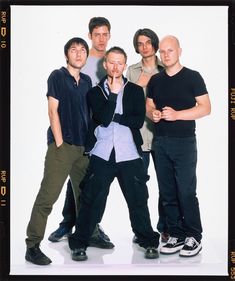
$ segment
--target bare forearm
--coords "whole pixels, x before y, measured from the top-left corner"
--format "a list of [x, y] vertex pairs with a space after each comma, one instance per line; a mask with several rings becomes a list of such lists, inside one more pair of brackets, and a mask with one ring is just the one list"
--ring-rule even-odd
[[155, 105], [152, 99], [148, 98], [146, 100], [146, 116], [155, 123], [159, 122], [161, 118], [161, 112], [158, 110], [157, 110]]
[[177, 112], [177, 120], [195, 120], [203, 117], [210, 114], [210, 108], [203, 106], [197, 105], [199, 106], [192, 107], [194, 108], [178, 111]]
[[210, 108], [209, 106], [199, 105], [192, 108], [183, 110], [181, 110], [177, 111], [172, 108], [167, 106], [163, 108], [161, 116], [161, 118], [167, 120], [167, 121], [186, 120], [184, 121], [191, 120], [195, 120], [203, 117], [209, 114], [210, 114]]
[[201, 96], [196, 98], [197, 102], [197, 104], [193, 107], [188, 109], [182, 110], [177, 111], [172, 108], [168, 106], [164, 106], [162, 113], [162, 118], [168, 121], [183, 120], [195, 120], [203, 117], [211, 113], [211, 106], [208, 94]]
[[155, 107], [150, 105], [146, 104], [146, 116], [150, 119], [152, 120], [153, 112], [157, 109]]

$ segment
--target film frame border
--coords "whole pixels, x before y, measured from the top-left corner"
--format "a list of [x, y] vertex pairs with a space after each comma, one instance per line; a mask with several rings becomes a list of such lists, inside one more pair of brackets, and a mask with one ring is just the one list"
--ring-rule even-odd
[[186, 281], [195, 280], [208, 280], [231, 280], [235, 279], [235, 214], [233, 206], [233, 202], [235, 198], [235, 174], [233, 170], [235, 166], [235, 147], [234, 143], [235, 135], [235, 42], [235, 0], [198, 0], [200, 1], [192, 0], [149, 0], [145, 1], [137, 0], [120, 1], [116, 0], [104, 0], [100, 1], [92, 0], [67, 0], [40, 0], [10, 1], [0, 0], [0, 136], [0, 232], [0, 280], [6, 281], [9, 280], [42, 280], [42, 276], [18, 276], [9, 275], [10, 269], [10, 172], [10, 43], [10, 32], [11, 28], [10, 17], [10, 6], [13, 5], [67, 5], [117, 5], [170, 6], [228, 6], [228, 55], [228, 74], [228, 93], [227, 97], [228, 107], [228, 124], [229, 128], [228, 145], [228, 149], [229, 153], [228, 158], [229, 165], [228, 178], [228, 224], [228, 276], [163, 276], [159, 275], [155, 276], [83, 276], [82, 275], [76, 276], [43, 276], [43, 280], [102, 280], [167, 280], [171, 281], [178, 280]]

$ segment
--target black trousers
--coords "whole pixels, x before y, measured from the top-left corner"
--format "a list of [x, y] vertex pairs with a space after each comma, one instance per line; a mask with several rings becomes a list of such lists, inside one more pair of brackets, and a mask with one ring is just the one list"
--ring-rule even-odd
[[168, 228], [170, 235], [175, 237], [179, 237], [183, 239], [186, 237], [193, 237], [197, 240], [200, 241], [202, 237], [202, 227], [201, 223], [198, 198], [196, 192], [197, 179], [196, 178], [197, 152], [196, 137], [190, 137], [180, 138], [172, 137], [157, 137], [154, 143], [156, 156], [156, 163], [158, 183], [166, 216]]
[[[62, 210], [63, 219], [60, 225], [69, 229], [73, 227], [75, 225], [76, 219], [76, 210], [74, 196], [71, 182], [72, 181], [68, 180], [66, 194], [64, 203], [63, 212]], [[159, 193], [158, 207], [159, 219], [157, 225], [157, 230], [160, 232], [168, 232], [166, 221], [166, 217], [162, 203], [161, 196]], [[144, 151], [142, 156], [144, 167], [147, 173], [148, 169], [150, 160], [150, 153], [154, 163], [155, 169], [156, 170], [155, 160], [155, 156], [154, 151], [146, 152]]]
[[[159, 218], [157, 224], [157, 230], [162, 233], [163, 232], [164, 232], [168, 233], [168, 229], [166, 221], [166, 217], [164, 209], [160, 192], [159, 191], [158, 208], [158, 216]], [[150, 161], [150, 154], [151, 156], [154, 164], [155, 172], [156, 170], [156, 165], [155, 154], [154, 150], [149, 150], [151, 151], [144, 151], [142, 155], [143, 163], [146, 170], [146, 173], [148, 173], [148, 169]], [[71, 190], [72, 192], [72, 189]]]
[[101, 219], [103, 215], [110, 186], [116, 176], [123, 194], [128, 206], [132, 230], [138, 238], [140, 246], [146, 248], [150, 246], [158, 247], [159, 243], [159, 234], [153, 231], [151, 224], [149, 212], [147, 204], [148, 196], [148, 190], [146, 185], [146, 181], [148, 178], [144, 168], [142, 159], [138, 159], [134, 160], [117, 163], [115, 161], [114, 149], [108, 162], [94, 155], [91, 157], [87, 173], [80, 187], [82, 191], [80, 197], [81, 201], [80, 210], [76, 222], [76, 228], [74, 234], [69, 239], [69, 245], [71, 249], [85, 247], [89, 246], [89, 239], [93, 231], [95, 226]]

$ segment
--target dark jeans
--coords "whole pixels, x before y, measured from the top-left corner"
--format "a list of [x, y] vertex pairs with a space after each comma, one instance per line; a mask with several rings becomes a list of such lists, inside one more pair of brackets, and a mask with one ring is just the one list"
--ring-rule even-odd
[[183, 238], [193, 236], [196, 240], [200, 241], [202, 237], [202, 230], [198, 200], [196, 194], [196, 175], [197, 153], [196, 138], [194, 137], [181, 138], [167, 137], [157, 137], [154, 143], [156, 167], [158, 182], [168, 226], [169, 232], [171, 236]]
[[110, 186], [116, 176], [128, 206], [132, 229], [140, 242], [139, 245], [145, 248], [149, 246], [157, 247], [159, 244], [159, 234], [154, 232], [151, 225], [149, 212], [147, 204], [148, 196], [148, 190], [146, 185], [147, 175], [143, 167], [143, 161], [139, 159], [117, 163], [115, 163], [114, 150], [108, 162], [94, 155], [93, 155], [90, 160], [88, 171], [81, 185], [81, 207], [77, 219], [75, 232], [69, 239], [69, 245], [71, 249], [86, 247], [89, 245], [88, 241], [97, 222], [102, 218]]
[[[159, 217], [157, 225], [157, 229], [160, 233], [164, 232], [168, 233], [168, 231], [166, 221], [166, 217], [165, 215], [160, 192], [159, 191], [158, 208], [158, 213]], [[155, 172], [156, 170], [155, 155], [154, 150], [150, 150], [152, 151], [144, 151], [142, 155], [143, 163], [144, 163], [144, 167], [146, 171], [146, 173], [148, 173], [148, 169], [150, 161], [150, 154], [151, 156], [154, 164]]]

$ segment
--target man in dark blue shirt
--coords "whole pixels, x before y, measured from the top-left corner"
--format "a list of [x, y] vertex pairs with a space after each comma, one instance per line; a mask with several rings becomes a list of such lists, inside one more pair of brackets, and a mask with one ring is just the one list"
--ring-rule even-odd
[[[110, 33], [111, 27], [110, 23], [107, 18], [101, 17], [92, 17], [89, 22], [89, 38], [91, 41], [91, 48], [86, 63], [82, 69], [82, 72], [90, 76], [92, 82], [92, 86], [96, 86], [100, 79], [106, 74], [105, 70], [103, 66], [103, 58], [105, 54], [107, 45], [110, 38]], [[76, 219], [76, 210], [74, 198], [71, 183], [69, 179], [67, 186], [66, 195], [63, 209], [62, 213], [63, 219], [60, 223], [58, 228], [49, 235], [48, 239], [52, 242], [58, 242], [71, 234], [72, 230], [75, 225]], [[99, 224], [97, 225], [91, 238], [90, 237], [89, 245], [93, 247], [103, 248], [110, 249], [114, 246]]]
[[48, 90], [47, 94], [48, 102], [48, 110], [50, 122], [50, 126], [48, 130], [48, 148], [45, 160], [44, 174], [40, 189], [35, 201], [27, 229], [27, 236], [26, 241], [27, 249], [25, 259], [28, 261], [38, 265], [46, 265], [52, 262], [40, 249], [40, 242], [43, 240], [48, 216], [51, 213], [53, 205], [58, 198], [67, 177], [69, 176], [71, 180], [74, 194], [77, 200], [80, 193], [79, 184], [83, 178], [88, 165], [88, 157], [84, 155], [84, 150], [85, 138], [88, 128], [88, 123], [90, 119], [90, 114], [87, 102], [87, 92], [92, 86], [90, 77], [80, 72], [81, 68], [85, 65], [89, 50], [87, 43], [81, 38], [72, 38], [65, 44], [64, 51], [67, 61], [67, 68], [63, 67], [52, 72], [48, 79]]

